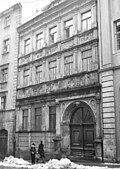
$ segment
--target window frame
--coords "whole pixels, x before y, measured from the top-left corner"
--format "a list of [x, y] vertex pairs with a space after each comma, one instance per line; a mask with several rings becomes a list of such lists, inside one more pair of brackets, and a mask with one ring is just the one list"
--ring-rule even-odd
[[[23, 80], [24, 86], [27, 86], [29, 84], [30, 78], [30, 69], [29, 68], [24, 70]], [[25, 73], [26, 72], [28, 73]]]
[[[42, 81], [42, 71], [43, 73], [42, 68], [42, 64], [39, 64], [41, 65], [37, 65], [35, 68], [36, 74], [36, 83], [41, 83]], [[39, 70], [36, 69], [40, 68], [39, 69]]]
[[2, 82], [7, 82], [8, 80], [8, 68], [2, 68], [1, 70], [2, 78]]
[[31, 42], [29, 37], [28, 40], [27, 38], [24, 42], [24, 52], [25, 54], [29, 54], [30, 52], [30, 46]]
[[[89, 11], [85, 11], [85, 12], [81, 14], [81, 23], [82, 31], [86, 31], [91, 29], [92, 27], [92, 15], [91, 10], [87, 10]], [[84, 16], [88, 14], [89, 12], [90, 14], [90, 16], [86, 16], [86, 17]], [[83, 22], [85, 24], [85, 28], [84, 29]]]
[[10, 14], [9, 16], [6, 16], [5, 19], [5, 27], [9, 27], [10, 25], [10, 20], [11, 22], [10, 18]]
[[58, 39], [57, 35], [58, 31], [57, 25], [52, 27], [49, 29], [49, 32], [50, 44], [53, 44], [57, 42], [57, 37]]
[[[117, 23], [119, 23], [119, 27], [120, 27], [120, 19], [114, 22], [115, 26], [115, 51], [120, 51], [120, 31], [117, 31]], [[118, 36], [118, 37], [117, 38], [117, 36]], [[119, 29], [120, 29], [120, 28], [119, 28]]]
[[[65, 33], [65, 37], [68, 38], [72, 37], [73, 35], [73, 18], [69, 18], [71, 19], [64, 21], [64, 25]], [[71, 21], [72, 23], [70, 23]]]
[[[34, 126], [35, 130], [40, 131], [42, 131], [42, 107], [35, 107], [34, 110], [35, 114], [34, 112], [35, 124]], [[39, 114], [37, 110], [39, 110], [40, 108]], [[39, 122], [39, 120], [40, 120], [40, 121]], [[41, 123], [40, 124], [40, 122], [41, 122]]]
[[49, 61], [49, 80], [55, 80], [57, 77], [57, 60], [55, 59], [56, 60]]
[[36, 34], [36, 49], [38, 50], [43, 48], [43, 32]]
[[[56, 106], [49, 106], [49, 131], [51, 131], [55, 132], [56, 130]], [[54, 109], [53, 111], [51, 110]], [[54, 119], [54, 120], [53, 121], [53, 119]]]
[[[73, 54], [69, 55], [64, 57], [64, 76], [68, 76], [72, 75], [73, 71]], [[68, 61], [65, 61], [69, 58], [71, 57], [72, 58]]]
[[23, 111], [22, 109], [22, 129], [23, 131], [27, 131], [28, 129], [28, 109], [24, 109]]
[[10, 52], [10, 39], [8, 38], [4, 40], [3, 43], [3, 52], [6, 53]]
[[[87, 49], [89, 50], [82, 51], [82, 71], [90, 71], [90, 69], [89, 65], [92, 65], [90, 63], [90, 59], [92, 62], [92, 49]], [[83, 62], [86, 61], [86, 68], [83, 64]], [[89, 53], [88, 54], [88, 52], [89, 52]]]

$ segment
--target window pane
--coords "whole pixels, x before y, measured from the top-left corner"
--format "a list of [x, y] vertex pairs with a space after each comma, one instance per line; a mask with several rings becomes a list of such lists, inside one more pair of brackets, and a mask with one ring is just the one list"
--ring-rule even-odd
[[51, 80], [55, 80], [56, 78], [56, 68], [57, 70], [56, 60], [54, 61], [49, 62], [49, 79]]
[[36, 37], [36, 47], [37, 49], [41, 49], [43, 46], [43, 33], [39, 33], [41, 34], [37, 34]]
[[42, 82], [42, 65], [38, 65], [40, 66], [36, 66], [36, 83], [38, 83]]
[[82, 14], [82, 30], [85, 31], [83, 30], [87, 30], [91, 29], [91, 11], [89, 11], [87, 12]]
[[73, 66], [73, 56], [71, 55], [72, 56], [68, 56], [64, 58], [64, 72], [65, 76], [71, 75], [72, 74]]
[[55, 106], [51, 106], [50, 108], [49, 106], [49, 128], [52, 132], [53, 131], [56, 129], [56, 107]]
[[23, 111], [23, 130], [27, 130], [28, 128], [28, 110], [26, 109], [24, 110]]
[[25, 54], [28, 54], [30, 51], [30, 38], [26, 40], [25, 41]]
[[57, 26], [56, 26], [50, 29], [50, 42], [52, 43], [56, 43], [57, 41]]
[[39, 108], [35, 108], [35, 129], [37, 130], [41, 130], [42, 122], [42, 108], [41, 107]]

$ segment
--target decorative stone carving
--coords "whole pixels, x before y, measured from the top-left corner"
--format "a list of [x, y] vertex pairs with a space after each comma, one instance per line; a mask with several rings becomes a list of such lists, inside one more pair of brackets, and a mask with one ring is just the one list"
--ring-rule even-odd
[[81, 87], [91, 85], [98, 83], [98, 76], [97, 72], [95, 73], [94, 71], [94, 73], [82, 75], [76, 77], [72, 77], [58, 81], [52, 82], [53, 83], [48, 82], [50, 83], [41, 84], [38, 86], [31, 87], [23, 89], [19, 89], [18, 94], [18, 98], [22, 98], [26, 97], [35, 96], [42, 94], [54, 92], [62, 90], [63, 90], [71, 88], [70, 89], [77, 87]]
[[87, 33], [79, 37], [79, 44], [82, 44], [90, 41], [93, 40], [94, 36], [93, 38], [93, 32], [89, 32], [91, 33]]
[[63, 43], [62, 44], [61, 50], [67, 49], [73, 46], [74, 46], [74, 42], [73, 39], [69, 41], [67, 41]]
[[96, 101], [95, 99], [91, 99], [90, 102], [90, 106], [91, 104], [92, 108], [96, 110], [97, 106]]

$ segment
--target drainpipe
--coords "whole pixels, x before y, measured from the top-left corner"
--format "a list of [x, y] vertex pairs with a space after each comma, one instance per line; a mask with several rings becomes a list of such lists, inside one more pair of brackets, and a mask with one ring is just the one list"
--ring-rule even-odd
[[[98, 31], [99, 43], [99, 52], [98, 54], [99, 58], [98, 56], [99, 70], [99, 84], [100, 82], [100, 62], [102, 62], [102, 59], [100, 59], [100, 56], [102, 56], [102, 43], [101, 28], [101, 6], [100, 1], [102, 0], [98, 0], [96, 1], [97, 5], [97, 10], [98, 12], [97, 13], [98, 17], [97, 15], [98, 21], [98, 29], [99, 27]], [[103, 134], [102, 125], [102, 121], [103, 117], [101, 116], [104, 114], [101, 114], [100, 117], [100, 135], [101, 139], [100, 137], [101, 141], [101, 152], [102, 162], [104, 162], [104, 154], [103, 139]], [[99, 112], [103, 113], [102, 112], [101, 107], [100, 108], [100, 103], [99, 106]]]

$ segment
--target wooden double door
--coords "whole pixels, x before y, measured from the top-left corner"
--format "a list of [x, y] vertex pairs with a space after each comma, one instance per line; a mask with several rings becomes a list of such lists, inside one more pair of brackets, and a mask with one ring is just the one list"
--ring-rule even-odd
[[93, 114], [90, 108], [86, 106], [81, 106], [74, 112], [73, 113], [71, 117], [70, 126], [70, 131], [71, 149], [71, 154], [74, 155], [78, 155], [82, 157], [93, 157], [95, 155], [94, 138], [95, 133], [94, 135], [95, 122]]

